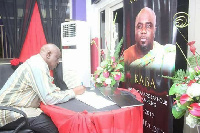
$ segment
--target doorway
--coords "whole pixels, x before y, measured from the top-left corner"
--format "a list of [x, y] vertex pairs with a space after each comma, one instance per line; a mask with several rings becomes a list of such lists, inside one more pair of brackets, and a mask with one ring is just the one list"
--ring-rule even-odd
[[[121, 0], [117, 0], [109, 4], [103, 8], [99, 11], [100, 21], [100, 41], [100, 63], [105, 57], [106, 53], [108, 53], [108, 50], [115, 48], [116, 46], [119, 42], [123, 36], [123, 1]], [[115, 26], [115, 28], [112, 27]], [[117, 35], [117, 37], [114, 36]]]

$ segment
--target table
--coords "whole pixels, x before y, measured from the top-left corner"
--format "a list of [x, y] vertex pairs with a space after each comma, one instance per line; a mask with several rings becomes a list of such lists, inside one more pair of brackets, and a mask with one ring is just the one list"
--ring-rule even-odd
[[[65, 103], [56, 105], [47, 105], [41, 104], [41, 106], [40, 106], [44, 113], [51, 117], [52, 120], [57, 127], [59, 131], [59, 133], [143, 133], [143, 106], [139, 106], [123, 108], [119, 108], [117, 105], [113, 105], [110, 107], [106, 107], [102, 109], [97, 110], [75, 99], [73, 99]], [[137, 91], [133, 89], [133, 90], [130, 91], [125, 89], [119, 88], [117, 90], [130, 92], [131, 94], [135, 95], [138, 100], [141, 101], [141, 98]]]

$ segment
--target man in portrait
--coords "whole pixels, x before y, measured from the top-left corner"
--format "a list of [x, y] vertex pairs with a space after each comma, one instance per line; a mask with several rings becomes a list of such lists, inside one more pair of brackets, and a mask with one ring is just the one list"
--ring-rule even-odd
[[124, 45], [125, 51], [124, 50], [125, 72], [126, 74], [125, 87], [129, 89], [136, 89], [140, 94], [142, 98], [144, 104], [143, 109], [143, 132], [149, 132], [147, 133], [156, 132], [162, 133], [165, 132], [173, 132], [173, 117], [171, 113], [171, 106], [173, 102], [172, 97], [169, 96], [169, 89], [172, 83], [171, 79], [165, 78], [162, 76], [173, 76], [175, 68], [176, 50], [176, 44], [175, 46], [177, 32], [173, 22], [173, 17], [177, 10], [177, 9], [172, 7], [177, 4], [171, 5], [172, 0], [166, 1], [150, 1], [142, 0], [131, 3], [131, 5], [129, 1], [124, 3], [125, 17], [125, 29], [124, 33], [125, 37]]
[[127, 49], [124, 52], [124, 58], [125, 64], [131, 67], [141, 67], [159, 69], [165, 69], [170, 70], [174, 69], [176, 49], [175, 45], [170, 44], [162, 45], [155, 41], [154, 41], [156, 29], [156, 16], [154, 12], [151, 8], [145, 7], [138, 13], [136, 17], [135, 24], [135, 44], [131, 46]]

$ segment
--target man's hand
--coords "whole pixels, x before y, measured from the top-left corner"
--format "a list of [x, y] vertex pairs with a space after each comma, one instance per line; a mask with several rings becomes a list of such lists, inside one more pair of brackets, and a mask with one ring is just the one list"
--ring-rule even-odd
[[80, 95], [84, 93], [86, 89], [84, 86], [79, 86], [74, 88], [73, 89], [73, 90], [75, 94], [76, 95]]

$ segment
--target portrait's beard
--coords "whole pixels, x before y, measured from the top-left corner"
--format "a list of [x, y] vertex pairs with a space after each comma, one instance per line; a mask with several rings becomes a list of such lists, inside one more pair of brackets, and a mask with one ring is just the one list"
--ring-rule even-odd
[[148, 53], [151, 49], [150, 48], [151, 44], [148, 43], [147, 45], [145, 42], [142, 42], [140, 46], [140, 50], [144, 53]]

